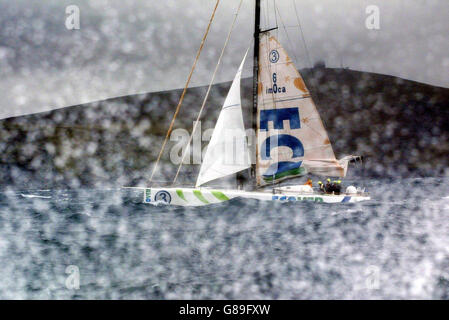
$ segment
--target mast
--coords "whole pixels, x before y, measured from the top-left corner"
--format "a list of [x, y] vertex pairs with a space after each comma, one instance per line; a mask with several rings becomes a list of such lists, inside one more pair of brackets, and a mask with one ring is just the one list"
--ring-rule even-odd
[[[252, 128], [255, 134], [255, 139], [257, 140], [257, 118], [258, 96], [258, 86], [259, 52], [259, 45], [260, 23], [260, 0], [255, 0], [255, 16], [254, 39], [254, 47], [253, 70], [253, 97], [252, 120]], [[254, 186], [256, 183], [256, 164], [252, 164], [251, 169], [251, 173], [250, 177], [252, 180]], [[257, 141], [252, 141], [254, 145], [255, 142], [257, 149]]]
[[[251, 112], [251, 126], [253, 130], [254, 134], [252, 144], [252, 148], [257, 148], [257, 119], [258, 97], [258, 74], [259, 70], [258, 66], [259, 56], [259, 46], [260, 24], [260, 0], [255, 0], [255, 15], [254, 38], [254, 46], [253, 69], [253, 104]], [[256, 187], [256, 164], [252, 162], [249, 172], [245, 174], [241, 172], [237, 173], [236, 177], [238, 189], [247, 189], [247, 186], [251, 186], [248, 188], [254, 190]], [[247, 183], [249, 179], [250, 183]], [[256, 156], [257, 159], [257, 153]]]
[[[259, 70], [258, 66], [259, 56], [259, 46], [260, 24], [260, 0], [255, 0], [255, 16], [254, 39], [254, 46], [253, 69], [253, 104], [250, 117], [251, 121], [251, 126], [253, 130], [254, 134], [252, 144], [252, 148], [257, 148], [257, 124], [258, 90], [258, 74]], [[250, 170], [249, 169], [246, 173], [240, 172], [236, 174], [237, 189], [245, 189], [254, 190], [256, 187], [256, 164], [252, 162]], [[253, 160], [252, 158], [250, 155], [250, 159]], [[252, 152], [255, 149], [251, 149]], [[257, 153], [256, 156], [257, 159]]]

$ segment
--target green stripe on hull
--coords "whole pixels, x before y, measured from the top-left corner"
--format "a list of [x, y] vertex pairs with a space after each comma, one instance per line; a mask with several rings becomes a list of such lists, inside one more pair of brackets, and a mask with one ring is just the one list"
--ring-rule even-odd
[[183, 200], [187, 202], [187, 201], [182, 190], [181, 189], [177, 189], [176, 192], [179, 197]]
[[209, 204], [209, 201], [206, 199], [204, 197], [201, 192], [202, 191], [197, 190], [193, 190], [193, 194], [201, 201], [206, 204]]
[[[288, 176], [293, 176], [300, 175], [305, 173], [305, 171], [304, 167], [298, 167], [300, 168], [296, 168], [282, 172], [279, 173], [274, 176], [274, 180], [276, 180], [287, 177]], [[272, 181], [273, 181], [273, 176], [266, 176], [268, 177], [263, 176], [263, 180], [267, 182]]]
[[211, 191], [211, 192], [217, 199], [221, 201], [226, 201], [230, 199], [226, 196], [226, 195], [219, 191]]

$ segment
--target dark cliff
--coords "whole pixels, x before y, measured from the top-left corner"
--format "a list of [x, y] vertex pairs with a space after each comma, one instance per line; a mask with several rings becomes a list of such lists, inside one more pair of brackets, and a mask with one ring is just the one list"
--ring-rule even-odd
[[[0, 182], [3, 188], [10, 186], [17, 188], [51, 188], [58, 187], [144, 185], [148, 178], [182, 90], [172, 90], [117, 98], [30, 115], [0, 120]], [[337, 158], [347, 154], [366, 155], [365, 172], [372, 176], [432, 176], [448, 174], [449, 158], [449, 89], [431, 86], [390, 76], [360, 72], [344, 69], [329, 69], [318, 67], [312, 70], [303, 70], [302, 73], [327, 129]], [[189, 89], [175, 127], [191, 130], [193, 121], [196, 116], [206, 90], [205, 86]], [[202, 129], [212, 128], [231, 83], [222, 83], [214, 86], [207, 104], [202, 123]], [[169, 161], [169, 151], [174, 142], [169, 142], [157, 180], [171, 179], [176, 169]], [[248, 111], [251, 106], [251, 79], [243, 79], [242, 84], [243, 107]], [[185, 165], [183, 177], [194, 174], [198, 166]]]

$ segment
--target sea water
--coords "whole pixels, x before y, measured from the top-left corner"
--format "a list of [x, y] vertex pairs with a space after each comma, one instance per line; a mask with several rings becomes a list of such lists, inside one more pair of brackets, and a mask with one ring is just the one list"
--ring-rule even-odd
[[141, 203], [142, 197], [130, 195], [126, 189], [28, 190], [4, 190], [0, 195], [0, 299], [285, 299], [414, 299], [449, 299], [449, 177], [401, 179], [366, 179], [364, 184], [372, 197], [371, 201], [352, 204], [333, 204], [298, 202], [286, 203], [239, 199], [204, 207], [155, 206]]

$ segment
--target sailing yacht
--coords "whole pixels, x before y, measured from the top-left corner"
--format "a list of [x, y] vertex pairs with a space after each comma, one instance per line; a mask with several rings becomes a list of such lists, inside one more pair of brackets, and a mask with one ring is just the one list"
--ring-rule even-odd
[[[143, 203], [160, 204], [161, 203], [182, 206], [201, 206], [223, 202], [235, 198], [251, 199], [286, 202], [307, 201], [327, 203], [348, 203], [369, 200], [370, 195], [350, 185], [342, 194], [328, 194], [316, 191], [310, 185], [291, 185], [281, 186], [279, 182], [310, 174], [328, 177], [346, 177], [349, 163], [359, 157], [351, 155], [336, 159], [330, 140], [316, 107], [303, 79], [284, 48], [270, 31], [261, 31], [259, 26], [260, 16], [260, 0], [256, 0], [256, 18], [254, 48], [253, 109], [252, 122], [256, 137], [256, 161], [252, 161], [244, 125], [240, 93], [240, 83], [242, 71], [246, 58], [246, 53], [241, 62], [221, 110], [205, 154], [202, 163], [195, 187], [157, 186], [135, 188], [143, 191]], [[225, 189], [204, 187], [209, 182], [244, 171], [248, 169], [251, 182], [249, 189]]]

